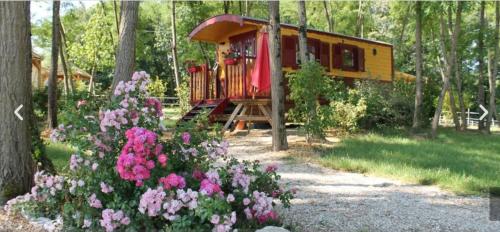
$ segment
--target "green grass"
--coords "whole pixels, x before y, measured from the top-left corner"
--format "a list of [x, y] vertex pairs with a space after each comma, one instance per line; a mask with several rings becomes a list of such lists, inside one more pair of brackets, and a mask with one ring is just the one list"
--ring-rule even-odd
[[60, 143], [52, 143], [52, 142], [47, 144], [46, 148], [47, 154], [49, 158], [53, 163], [55, 168], [58, 173], [62, 173], [67, 172], [69, 160], [74, 150], [73, 148], [66, 144]]
[[322, 148], [318, 161], [323, 165], [331, 168], [349, 171], [366, 173], [394, 178], [409, 182], [427, 185], [434, 184], [459, 194], [482, 194], [487, 192], [489, 187], [500, 186], [500, 138], [499, 134], [490, 136], [472, 132], [458, 133], [450, 129], [442, 129], [436, 139], [414, 138], [401, 131], [397, 131], [378, 133], [374, 132], [362, 135], [356, 135], [345, 138], [335, 148]]
[[168, 107], [163, 109], [164, 118], [162, 122], [165, 127], [170, 128], [174, 127], [177, 122], [182, 116], [180, 113], [180, 108], [178, 107]]

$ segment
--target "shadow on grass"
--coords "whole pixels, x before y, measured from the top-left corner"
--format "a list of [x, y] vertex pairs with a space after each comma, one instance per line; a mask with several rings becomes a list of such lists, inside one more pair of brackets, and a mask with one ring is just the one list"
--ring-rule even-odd
[[60, 143], [52, 143], [52, 142], [47, 144], [46, 148], [47, 154], [49, 158], [52, 162], [53, 163], [55, 168], [58, 173], [62, 173], [67, 172], [69, 160], [74, 150], [73, 148], [66, 144]]
[[435, 184], [460, 194], [485, 194], [489, 187], [500, 186], [500, 136], [496, 135], [489, 136], [471, 132], [458, 133], [448, 129], [443, 129], [438, 137], [434, 140], [416, 139], [399, 132], [370, 133], [365, 135], [353, 136], [345, 139], [333, 148], [320, 149], [321, 156], [319, 160], [323, 165], [338, 169], [357, 172], [364, 172], [393, 177], [404, 180], [425, 185]]

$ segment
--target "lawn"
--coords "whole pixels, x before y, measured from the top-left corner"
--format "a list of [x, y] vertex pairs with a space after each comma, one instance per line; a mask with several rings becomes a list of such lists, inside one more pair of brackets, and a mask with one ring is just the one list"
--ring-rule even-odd
[[436, 139], [415, 138], [402, 131], [380, 132], [373, 132], [361, 135], [355, 135], [342, 139], [334, 148], [321, 148], [317, 161], [327, 167], [337, 169], [371, 174], [399, 179], [406, 182], [423, 184], [427, 185], [434, 184], [459, 194], [483, 194], [487, 192], [489, 187], [500, 186], [500, 135], [484, 135], [473, 132], [458, 133], [450, 129], [442, 129]]
[[55, 143], [51, 142], [47, 144], [46, 148], [47, 154], [49, 158], [53, 163], [57, 172], [62, 173], [67, 172], [69, 160], [74, 150], [72, 147], [66, 144], [60, 143]]

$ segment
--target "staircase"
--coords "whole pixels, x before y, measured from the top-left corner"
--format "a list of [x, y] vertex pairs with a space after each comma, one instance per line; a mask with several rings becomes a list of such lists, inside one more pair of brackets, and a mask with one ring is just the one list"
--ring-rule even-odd
[[192, 109], [183, 116], [179, 121], [180, 122], [184, 122], [189, 121], [196, 117], [198, 115], [203, 112], [207, 112], [209, 117], [210, 121], [213, 121], [212, 116], [215, 115], [219, 114], [223, 114], [225, 109], [228, 104], [228, 99], [218, 99], [216, 100], [203, 100], [198, 103], [199, 104], [194, 105]]

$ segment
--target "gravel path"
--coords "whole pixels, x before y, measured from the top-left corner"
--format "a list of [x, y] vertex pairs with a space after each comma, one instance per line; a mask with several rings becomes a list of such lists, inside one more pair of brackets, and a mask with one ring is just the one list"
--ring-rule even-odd
[[[259, 160], [264, 164], [277, 163], [282, 177], [282, 182], [298, 189], [296, 197], [292, 202], [293, 206], [289, 209], [279, 209], [286, 224], [296, 231], [483, 231], [500, 232], [500, 222], [489, 221], [489, 204], [487, 198], [475, 197], [463, 197], [441, 190], [437, 187], [407, 184], [389, 179], [370, 176], [366, 176], [362, 174], [342, 172], [324, 168], [312, 163], [292, 161], [286, 157], [290, 155], [304, 155], [306, 150], [294, 145], [286, 152], [271, 152], [271, 138], [268, 131], [254, 130], [249, 134], [233, 135], [227, 138], [230, 142], [230, 154], [240, 159]], [[299, 144], [304, 140], [296, 136], [288, 136], [289, 144]]]

